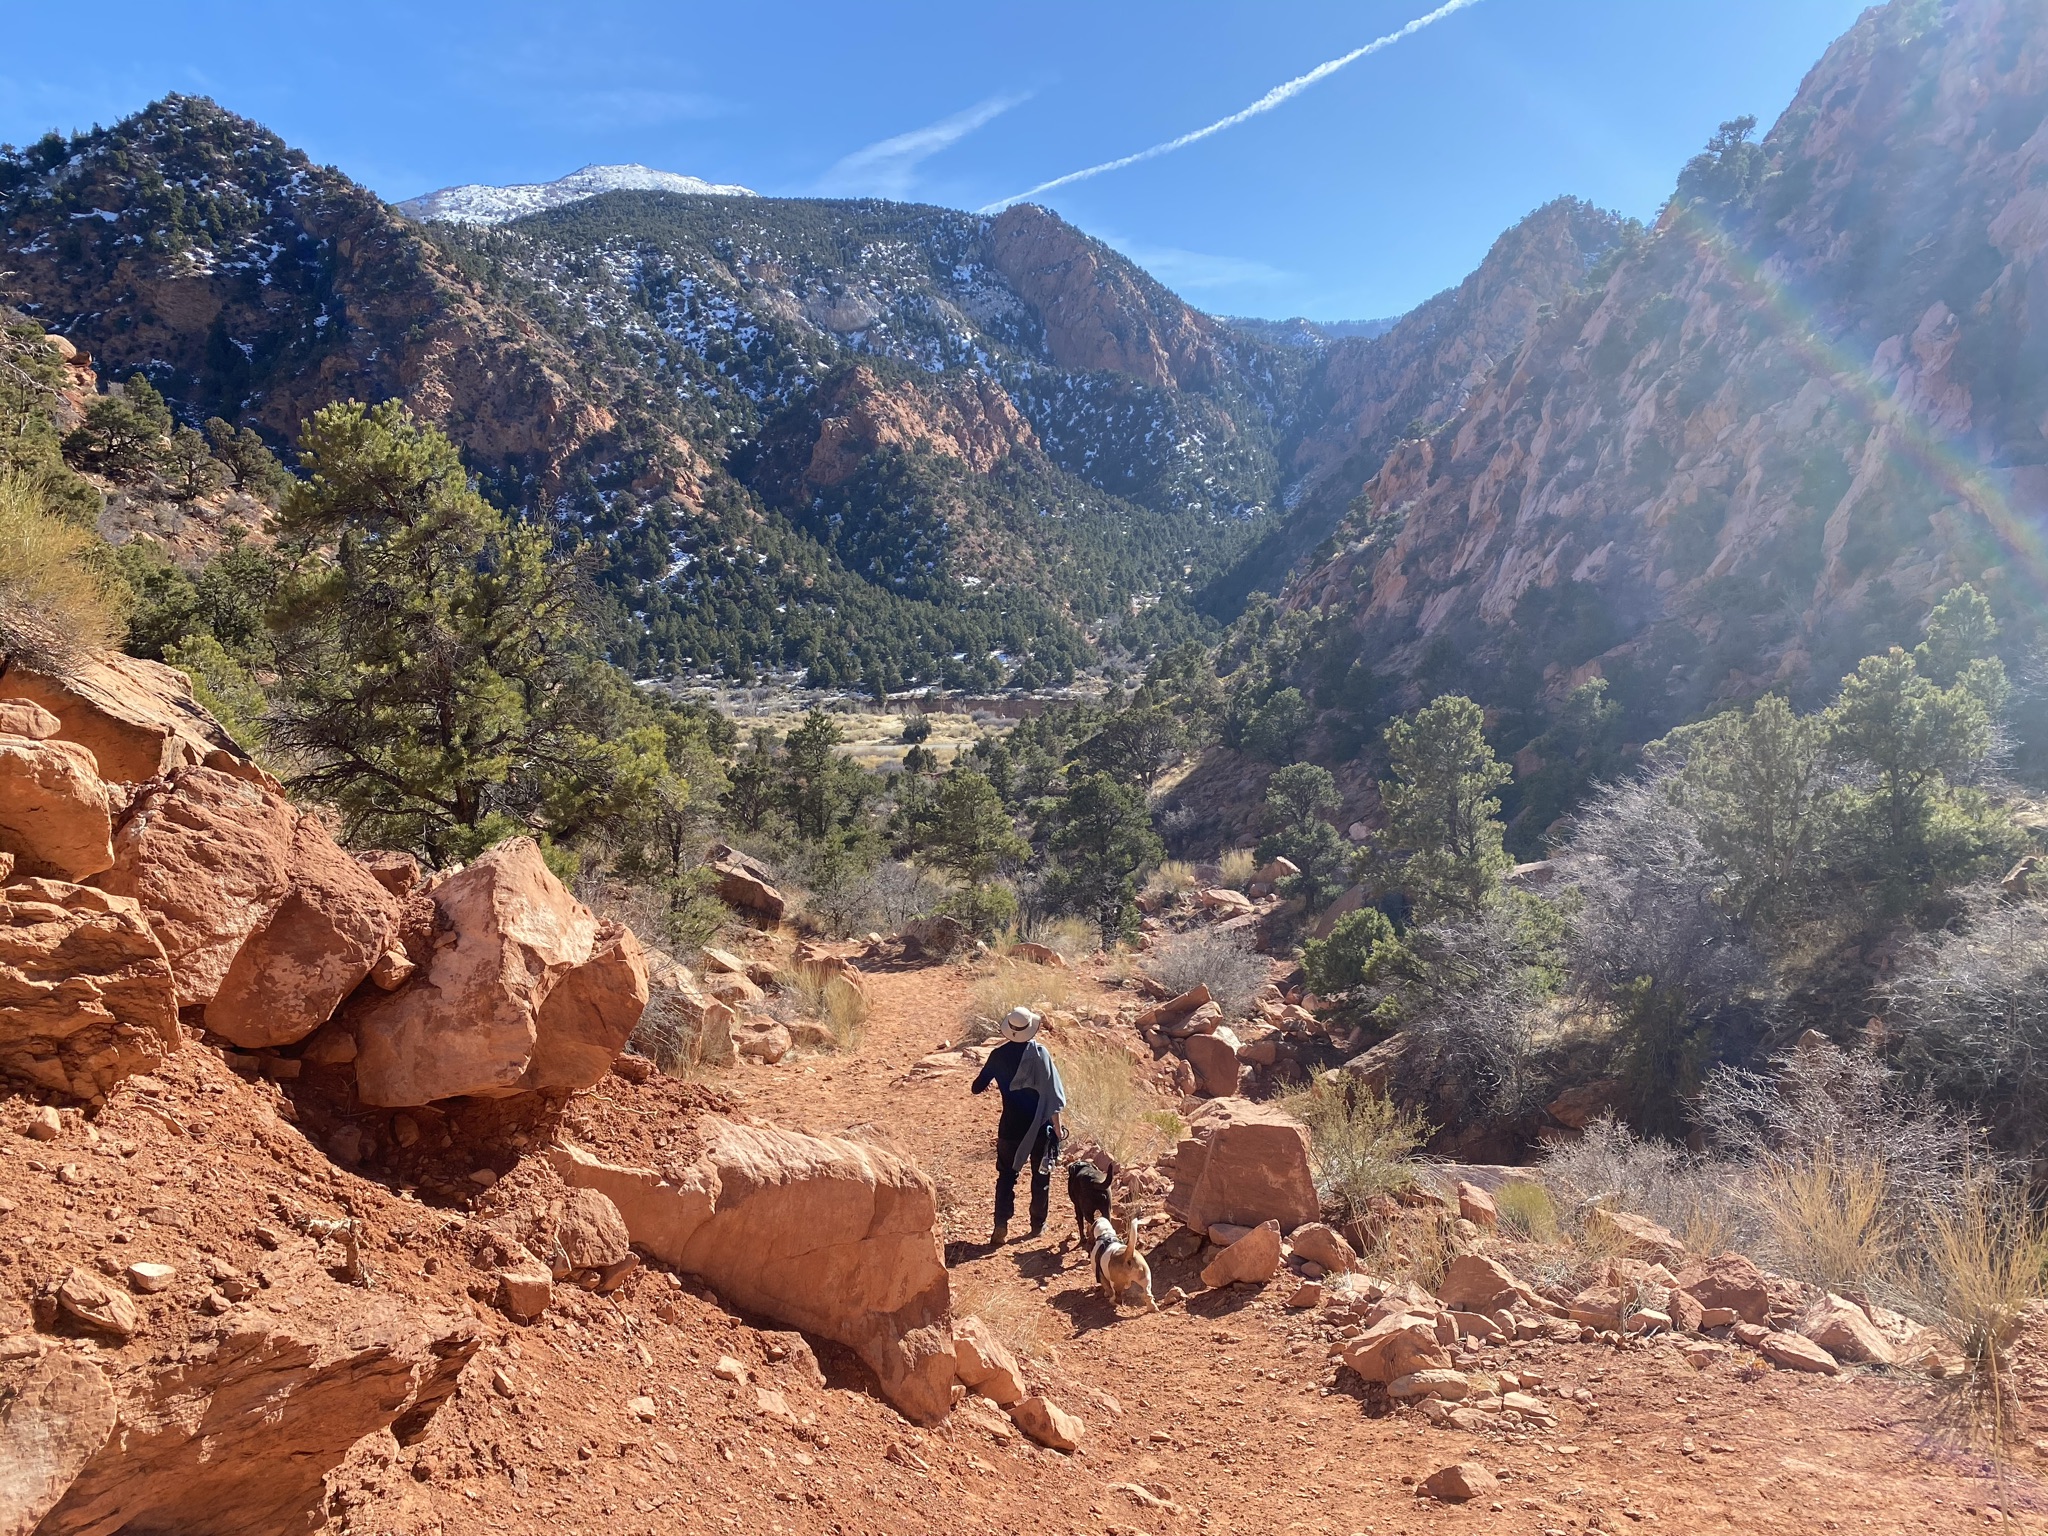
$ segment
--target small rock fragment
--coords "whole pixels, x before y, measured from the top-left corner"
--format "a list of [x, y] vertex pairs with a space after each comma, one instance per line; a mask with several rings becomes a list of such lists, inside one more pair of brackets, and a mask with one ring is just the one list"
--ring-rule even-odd
[[1011, 1418], [1020, 1430], [1037, 1443], [1059, 1451], [1070, 1452], [1077, 1449], [1085, 1432], [1085, 1425], [1081, 1419], [1061, 1409], [1040, 1394], [1023, 1399], [1010, 1409]]
[[1498, 1487], [1497, 1479], [1479, 1463], [1467, 1461], [1447, 1466], [1432, 1474], [1422, 1485], [1425, 1491], [1442, 1502], [1461, 1503], [1494, 1493]]
[[140, 1261], [127, 1266], [125, 1273], [127, 1281], [132, 1289], [141, 1294], [157, 1294], [169, 1287], [178, 1275], [175, 1267], [160, 1263]]

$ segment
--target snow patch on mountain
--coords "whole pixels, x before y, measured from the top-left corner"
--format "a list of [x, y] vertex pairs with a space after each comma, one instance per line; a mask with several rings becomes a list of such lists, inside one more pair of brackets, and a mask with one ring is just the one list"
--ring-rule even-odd
[[414, 219], [485, 225], [497, 224], [612, 191], [628, 190], [673, 192], [678, 194], [750, 197], [758, 195], [744, 186], [712, 183], [696, 177], [657, 170], [638, 164], [618, 165], [589, 165], [549, 183], [506, 186], [471, 184], [446, 188], [395, 204], [399, 211]]

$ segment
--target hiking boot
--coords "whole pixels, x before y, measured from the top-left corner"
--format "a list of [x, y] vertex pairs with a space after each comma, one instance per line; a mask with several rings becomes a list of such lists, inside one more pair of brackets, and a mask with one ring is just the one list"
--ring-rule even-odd
[[1009, 1226], [1008, 1222], [997, 1222], [994, 1227], [990, 1241], [990, 1247], [999, 1247], [1007, 1243]]

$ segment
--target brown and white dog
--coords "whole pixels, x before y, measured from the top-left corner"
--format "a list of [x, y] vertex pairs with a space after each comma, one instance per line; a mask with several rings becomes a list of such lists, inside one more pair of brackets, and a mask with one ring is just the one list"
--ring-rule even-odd
[[1145, 1304], [1153, 1314], [1160, 1310], [1153, 1297], [1149, 1264], [1137, 1246], [1135, 1236], [1135, 1212], [1127, 1211], [1120, 1234], [1107, 1215], [1098, 1215], [1094, 1222], [1093, 1269], [1106, 1297], [1114, 1309], [1127, 1290], [1134, 1286], [1142, 1287]]

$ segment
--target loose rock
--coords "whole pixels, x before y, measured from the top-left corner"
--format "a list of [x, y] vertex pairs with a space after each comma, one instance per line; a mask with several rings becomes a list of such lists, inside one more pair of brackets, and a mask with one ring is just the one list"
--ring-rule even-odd
[[1085, 1425], [1081, 1419], [1063, 1410], [1042, 1396], [1032, 1396], [1024, 1399], [1010, 1409], [1011, 1417], [1019, 1429], [1037, 1443], [1059, 1451], [1070, 1452], [1077, 1449], [1085, 1432]]

